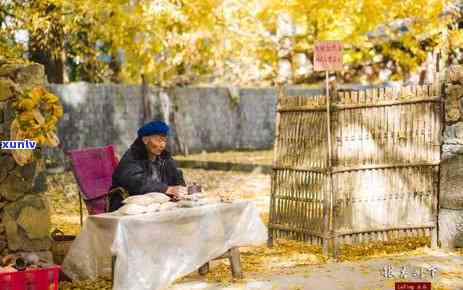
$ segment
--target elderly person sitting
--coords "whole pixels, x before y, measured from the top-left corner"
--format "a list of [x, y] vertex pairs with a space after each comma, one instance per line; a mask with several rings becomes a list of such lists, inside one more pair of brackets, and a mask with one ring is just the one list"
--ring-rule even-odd
[[[122, 188], [130, 195], [139, 195], [151, 192], [158, 192], [166, 194], [173, 199], [177, 199], [182, 195], [187, 193], [187, 189], [181, 172], [177, 167], [169, 152], [165, 150], [170, 127], [162, 121], [154, 121], [146, 124], [138, 130], [138, 136], [129, 149], [125, 152], [112, 177], [112, 189]], [[114, 211], [121, 207], [123, 198], [122, 194], [110, 194], [109, 211]]]

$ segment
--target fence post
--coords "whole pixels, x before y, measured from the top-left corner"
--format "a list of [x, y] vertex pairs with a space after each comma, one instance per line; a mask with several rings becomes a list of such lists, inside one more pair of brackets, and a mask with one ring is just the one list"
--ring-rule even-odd
[[277, 153], [279, 135], [280, 117], [278, 110], [281, 104], [281, 100], [286, 94], [286, 85], [291, 82], [292, 72], [292, 65], [291, 60], [293, 44], [294, 26], [291, 16], [287, 13], [282, 13], [278, 15], [277, 24], [278, 50], [278, 69], [276, 82], [277, 92], [277, 114], [276, 121], [273, 166], [274, 169], [272, 173], [271, 184], [271, 192], [269, 216], [268, 239], [268, 245], [269, 247], [273, 246], [274, 232], [271, 225], [275, 221], [274, 212], [275, 190], [276, 190], [275, 179], [276, 170], [275, 170], [277, 159]]
[[327, 184], [328, 189], [327, 191], [328, 195], [324, 197], [324, 235], [322, 249], [324, 255], [329, 255], [329, 248], [332, 247], [332, 256], [336, 257], [337, 251], [336, 247], [335, 228], [334, 205], [335, 199], [336, 201], [333, 185], [333, 155], [332, 157], [333, 149], [332, 139], [331, 106], [331, 97], [336, 95], [335, 87], [333, 84], [330, 90], [329, 73], [330, 72], [326, 71], [326, 82], [325, 87], [326, 107], [327, 129], [327, 148], [328, 153], [326, 157], [327, 159], [327, 168], [326, 172], [328, 181]]

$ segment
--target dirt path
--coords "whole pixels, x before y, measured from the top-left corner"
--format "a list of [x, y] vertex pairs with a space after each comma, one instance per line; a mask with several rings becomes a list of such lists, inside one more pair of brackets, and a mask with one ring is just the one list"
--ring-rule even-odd
[[[209, 283], [198, 277], [196, 281], [175, 284], [168, 290], [190, 290], [194, 289], [213, 290], [233, 290], [237, 289], [262, 290], [360, 290], [393, 289], [395, 281], [423, 281], [432, 282], [432, 290], [463, 290], [463, 256], [456, 253], [426, 249], [423, 255], [411, 256], [394, 256], [351, 262], [330, 262], [320, 265], [313, 265], [293, 268], [290, 273], [274, 274], [270, 275], [265, 273], [253, 274], [246, 274], [245, 280], [241, 282], [223, 283]], [[391, 265], [392, 271], [396, 278], [384, 278], [384, 267]], [[408, 274], [406, 279], [400, 279], [400, 273], [403, 266]], [[411, 277], [415, 272], [419, 275], [420, 269], [424, 270], [422, 279]], [[436, 267], [434, 278], [431, 277], [432, 267]]]

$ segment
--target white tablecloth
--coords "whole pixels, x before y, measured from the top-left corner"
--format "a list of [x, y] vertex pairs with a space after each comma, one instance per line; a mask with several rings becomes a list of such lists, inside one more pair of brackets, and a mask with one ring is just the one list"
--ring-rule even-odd
[[87, 219], [81, 232], [72, 245], [62, 265], [63, 270], [71, 279], [93, 279], [104, 276], [109, 277], [111, 272], [111, 255], [117, 255], [113, 290], [159, 290], [165, 288], [176, 279], [194, 271], [208, 261], [223, 254], [229, 249], [233, 247], [259, 245], [266, 242], [267, 236], [267, 231], [260, 218], [257, 208], [253, 202], [245, 201], [241, 201], [230, 204], [221, 203], [193, 208], [177, 208], [170, 211], [132, 216], [123, 216], [113, 213], [91, 216]]

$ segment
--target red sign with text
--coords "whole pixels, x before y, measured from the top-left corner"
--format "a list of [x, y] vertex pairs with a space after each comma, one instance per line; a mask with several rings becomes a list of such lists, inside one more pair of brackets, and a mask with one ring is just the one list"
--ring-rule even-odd
[[395, 290], [431, 290], [431, 282], [395, 282]]
[[314, 71], [339, 71], [343, 69], [343, 61], [342, 56], [343, 46], [341, 42], [337, 41], [320, 41], [315, 43], [314, 50]]

